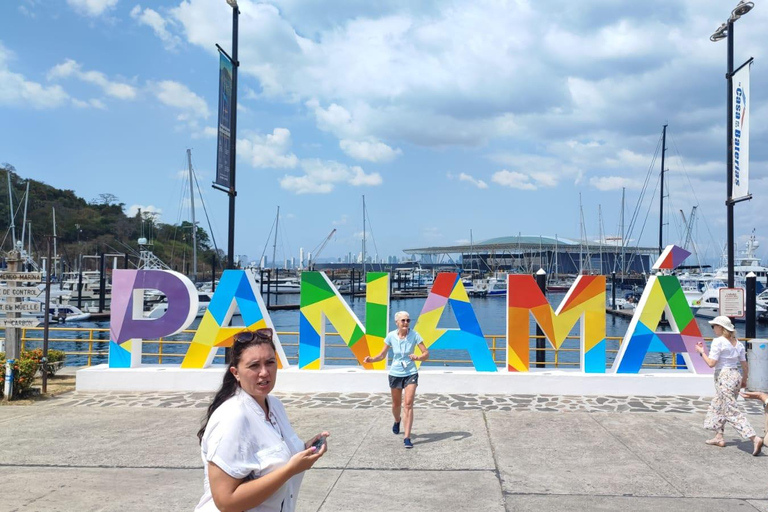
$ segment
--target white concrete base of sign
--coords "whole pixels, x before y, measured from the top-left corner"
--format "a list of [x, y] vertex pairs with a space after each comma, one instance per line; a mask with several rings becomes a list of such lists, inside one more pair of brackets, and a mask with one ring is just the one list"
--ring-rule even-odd
[[[534, 369], [527, 373], [513, 373], [509, 372], [483, 373], [468, 369], [439, 369], [425, 368], [420, 371], [419, 393], [458, 394], [505, 394], [653, 396], [683, 395], [712, 396], [714, 392], [713, 375], [696, 375], [682, 370], [660, 370], [643, 372], [638, 374], [586, 374], [572, 370]], [[184, 369], [170, 365], [144, 365], [138, 368], [112, 369], [103, 364], [77, 371], [76, 391], [142, 391], [213, 392], [220, 387], [225, 366], [217, 365], [204, 369]], [[301, 393], [335, 392], [342, 393], [388, 393], [387, 373], [383, 371], [370, 371], [355, 367], [332, 367], [320, 370], [300, 370], [293, 368], [278, 371], [276, 392]]]

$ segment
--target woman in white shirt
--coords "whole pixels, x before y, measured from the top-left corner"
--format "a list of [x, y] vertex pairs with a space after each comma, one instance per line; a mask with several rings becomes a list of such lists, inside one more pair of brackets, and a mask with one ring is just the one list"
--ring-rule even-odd
[[280, 400], [270, 395], [275, 383], [277, 371], [277, 359], [271, 329], [260, 329], [256, 331], [244, 331], [236, 335], [230, 364], [220, 388], [209, 407], [198, 435], [205, 472], [204, 493], [195, 511], [227, 511], [290, 512], [294, 511], [303, 474], [326, 452], [327, 446], [324, 441], [329, 432], [318, 434], [306, 443], [302, 442], [293, 430]]
[[715, 437], [705, 442], [710, 445], [724, 447], [725, 443], [723, 436], [724, 427], [726, 422], [731, 424], [744, 439], [749, 439], [753, 441], [753, 455], [757, 455], [761, 452], [763, 440], [757, 436], [744, 414], [737, 406], [736, 400], [740, 388], [746, 387], [748, 368], [746, 362], [745, 350], [743, 344], [736, 339], [735, 328], [729, 318], [725, 316], [718, 316], [709, 322], [713, 327], [716, 337], [712, 342], [709, 355], [704, 353], [704, 347], [701, 342], [697, 343], [696, 350], [708, 365], [715, 368], [715, 376], [716, 394], [711, 403], [705, 419], [704, 425], [706, 429], [715, 431]]

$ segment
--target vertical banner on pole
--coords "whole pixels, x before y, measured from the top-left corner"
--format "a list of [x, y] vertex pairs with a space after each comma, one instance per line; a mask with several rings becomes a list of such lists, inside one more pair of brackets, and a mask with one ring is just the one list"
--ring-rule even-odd
[[732, 138], [733, 142], [733, 149], [731, 157], [733, 161], [732, 190], [732, 199], [735, 200], [749, 196], [749, 101], [751, 100], [749, 83], [750, 79], [750, 70], [752, 62], [751, 60], [732, 75], [733, 86], [733, 109], [731, 113], [733, 130]]
[[232, 124], [232, 89], [233, 67], [232, 61], [220, 50], [219, 87], [218, 124], [217, 153], [217, 164], [216, 179], [215, 183], [223, 188], [230, 188], [230, 155], [231, 145], [230, 141]]

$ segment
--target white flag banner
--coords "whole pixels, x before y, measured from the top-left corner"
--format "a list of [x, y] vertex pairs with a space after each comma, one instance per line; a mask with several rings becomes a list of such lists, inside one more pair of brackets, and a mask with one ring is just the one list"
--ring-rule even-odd
[[741, 68], [732, 78], [733, 82], [732, 117], [733, 135], [733, 150], [732, 157], [733, 161], [732, 190], [732, 199], [736, 200], [749, 195], [749, 104], [751, 100], [749, 84], [751, 63]]

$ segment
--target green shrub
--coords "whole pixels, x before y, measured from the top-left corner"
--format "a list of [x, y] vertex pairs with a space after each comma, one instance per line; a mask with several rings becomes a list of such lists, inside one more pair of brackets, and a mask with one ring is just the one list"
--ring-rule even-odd
[[58, 350], [54, 350], [52, 349], [48, 351], [48, 361], [51, 362], [63, 362], [65, 359], [65, 352]]
[[63, 351], [50, 349], [48, 352], [48, 363], [61, 363], [61, 365], [57, 364], [53, 364], [48, 367], [48, 375], [53, 376], [56, 372], [63, 364], [65, 360], [65, 354]]
[[[29, 393], [34, 381], [34, 377], [38, 370], [40, 358], [36, 356], [35, 351], [22, 351], [21, 356], [14, 363], [14, 372], [13, 393], [14, 397], [22, 397]], [[0, 352], [0, 380], [3, 384], [0, 388], [0, 395], [2, 395], [4, 388], [6, 360], [4, 352]], [[39, 356], [42, 357], [42, 349]]]
[[[65, 353], [59, 350], [49, 349], [48, 352], [48, 358], [47, 356], [48, 363], [54, 363], [63, 362], [65, 358]], [[31, 358], [37, 360], [39, 364], [42, 359], [43, 355], [43, 348], [37, 348], [30, 351], [29, 352]], [[60, 365], [54, 365], [48, 366], [48, 375], [53, 376]]]

